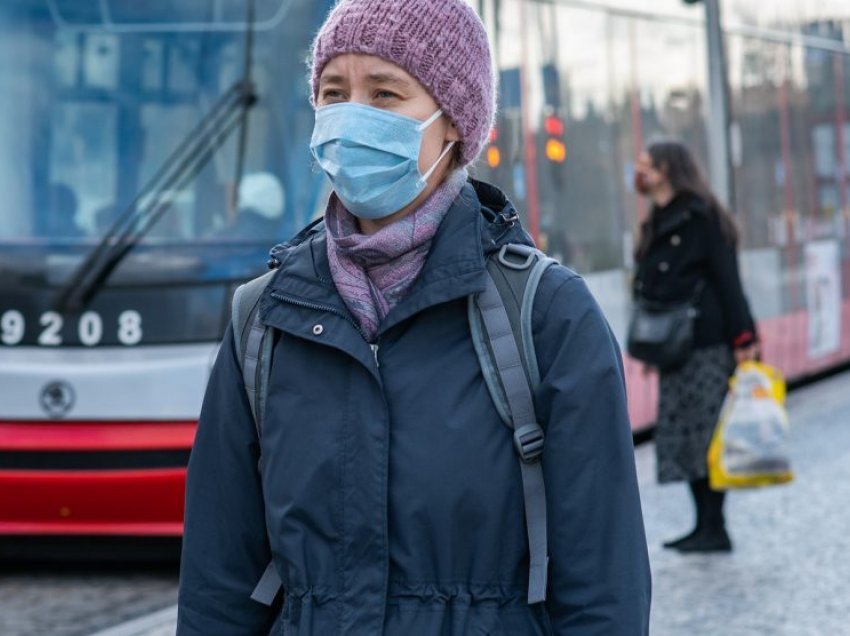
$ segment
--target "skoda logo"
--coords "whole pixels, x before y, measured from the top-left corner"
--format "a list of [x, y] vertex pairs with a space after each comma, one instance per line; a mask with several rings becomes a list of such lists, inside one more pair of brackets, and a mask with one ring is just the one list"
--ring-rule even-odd
[[39, 401], [42, 408], [49, 417], [60, 418], [67, 414], [73, 406], [75, 401], [75, 394], [71, 385], [63, 381], [53, 381], [44, 386], [41, 392]]

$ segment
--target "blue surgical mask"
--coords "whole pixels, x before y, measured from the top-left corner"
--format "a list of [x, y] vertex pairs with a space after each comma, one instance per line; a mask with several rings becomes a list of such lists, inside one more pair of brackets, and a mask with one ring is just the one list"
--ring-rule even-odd
[[426, 187], [428, 179], [455, 143], [450, 142], [432, 167], [424, 175], [420, 173], [418, 164], [424, 131], [443, 114], [440, 109], [424, 122], [377, 108], [354, 103], [340, 103], [319, 108], [316, 113], [316, 120], [311, 142], [311, 152], [332, 183], [336, 194], [347, 210], [357, 217], [365, 219], [381, 219], [401, 210], [415, 200]]

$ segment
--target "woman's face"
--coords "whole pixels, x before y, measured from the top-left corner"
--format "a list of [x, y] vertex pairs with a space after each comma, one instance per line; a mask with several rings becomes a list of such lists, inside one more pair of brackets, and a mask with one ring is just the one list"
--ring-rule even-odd
[[666, 173], [660, 168], [655, 166], [648, 152], [643, 151], [639, 157], [636, 165], [635, 178], [635, 189], [640, 193], [646, 195], [650, 194], [669, 182]]
[[[344, 54], [331, 59], [322, 71], [317, 98], [317, 107], [347, 102], [366, 105], [424, 121], [435, 113], [440, 108], [421, 84], [399, 66], [375, 56], [358, 54]], [[459, 141], [459, 134], [447, 117], [442, 116], [425, 129], [419, 157], [419, 169], [423, 175], [432, 167], [450, 141]], [[450, 162], [451, 152], [443, 160], [429, 180], [432, 185], [426, 192], [441, 181]]]

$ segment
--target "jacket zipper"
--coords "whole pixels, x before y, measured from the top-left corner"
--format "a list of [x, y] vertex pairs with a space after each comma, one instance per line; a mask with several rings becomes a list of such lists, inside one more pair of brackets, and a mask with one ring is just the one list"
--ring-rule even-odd
[[[368, 344], [368, 339], [360, 326], [349, 316], [333, 307], [294, 299], [272, 291], [271, 296], [279, 301], [297, 306], [318, 311], [325, 311], [341, 317], [354, 326], [357, 331]], [[389, 586], [389, 553], [388, 540], [389, 534], [386, 508], [383, 517], [383, 548], [385, 563], [383, 592], [386, 597]], [[388, 473], [389, 459], [387, 456], [384, 468], [383, 496], [388, 503]], [[379, 343], [369, 344], [374, 355], [376, 367], [379, 367], [378, 357]], [[389, 424], [389, 405], [382, 387], [381, 393], [387, 418]], [[389, 442], [387, 441], [386, 453], [389, 454]], [[385, 609], [383, 610], [382, 623], [385, 619]], [[377, 373], [380, 377], [380, 368]]]

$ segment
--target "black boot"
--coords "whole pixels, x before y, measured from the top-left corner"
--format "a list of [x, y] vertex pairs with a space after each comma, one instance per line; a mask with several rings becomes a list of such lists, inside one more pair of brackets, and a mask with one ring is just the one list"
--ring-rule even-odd
[[702, 527], [690, 538], [676, 546], [679, 551], [685, 553], [699, 553], [728, 552], [732, 550], [732, 544], [725, 527], [725, 519], [723, 511], [723, 506], [725, 498], [725, 492], [711, 490], [707, 480], [700, 480], [697, 485], [699, 502], [702, 509]]
[[696, 521], [694, 529], [687, 534], [677, 539], [668, 541], [663, 543], [663, 548], [674, 549], [678, 549], [681, 545], [686, 543], [693, 539], [701, 530], [704, 524], [705, 506], [702, 495], [703, 490], [698, 482], [694, 481], [690, 481], [689, 486], [694, 504]]

